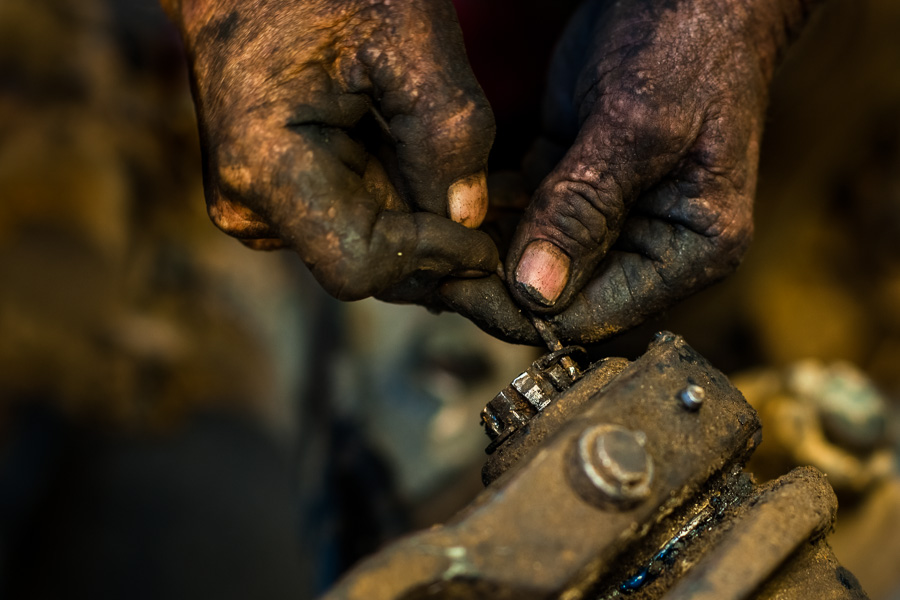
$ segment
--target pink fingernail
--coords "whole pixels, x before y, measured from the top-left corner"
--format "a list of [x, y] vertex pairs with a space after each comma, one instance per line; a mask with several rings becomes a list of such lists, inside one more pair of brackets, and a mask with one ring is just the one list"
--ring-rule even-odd
[[546, 306], [553, 306], [561, 294], [569, 279], [570, 259], [560, 248], [550, 242], [543, 240], [537, 240], [530, 243], [526, 248], [518, 264], [515, 275], [516, 281], [534, 301]]

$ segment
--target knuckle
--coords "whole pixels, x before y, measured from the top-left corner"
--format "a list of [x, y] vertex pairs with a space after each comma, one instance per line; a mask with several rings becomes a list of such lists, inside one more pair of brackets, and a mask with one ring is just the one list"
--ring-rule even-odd
[[712, 262], [711, 267], [714, 275], [723, 276], [734, 272], [742, 261], [748, 249], [753, 237], [753, 226], [752, 217], [749, 211], [742, 210], [729, 215], [729, 222], [717, 230], [717, 232], [709, 238], [712, 245]]
[[218, 196], [207, 203], [207, 212], [212, 222], [222, 231], [236, 238], [247, 240], [266, 238], [274, 238], [272, 229], [265, 220], [243, 204], [231, 201]]
[[430, 133], [436, 146], [435, 151], [440, 155], [470, 155], [474, 150], [480, 160], [486, 160], [495, 134], [495, 123], [492, 111], [483, 98], [473, 98], [468, 95], [461, 94], [440, 111], [436, 111], [429, 120]]
[[338, 300], [347, 301], [361, 300], [372, 296], [380, 291], [380, 287], [374, 284], [373, 272], [368, 261], [354, 260], [348, 257], [343, 257], [327, 264], [319, 266], [313, 269], [316, 278], [328, 292]]
[[621, 195], [614, 190], [615, 184], [608, 181], [589, 183], [581, 181], [563, 180], [548, 184], [541, 197], [543, 201], [538, 219], [547, 223], [553, 231], [554, 237], [558, 236], [563, 239], [554, 240], [562, 242], [568, 247], [574, 245], [587, 252], [591, 252], [604, 246], [609, 240], [609, 231], [619, 226], [623, 210], [620, 199]]
[[203, 143], [205, 148], [204, 157], [204, 175], [208, 178], [207, 185], [223, 190], [227, 193], [236, 195], [242, 191], [246, 191], [250, 178], [248, 163], [241, 149], [240, 143], [229, 141], [233, 139], [239, 139], [239, 132], [218, 129], [207, 132]]
[[752, 221], [739, 227], [728, 227], [718, 239], [718, 248], [719, 254], [732, 268], [736, 268], [743, 258], [752, 240], [753, 234]]
[[495, 130], [495, 122], [493, 113], [489, 105], [486, 100], [479, 91], [477, 94], [473, 93], [467, 94], [467, 100], [464, 106], [457, 112], [455, 117], [464, 129], [475, 134], [482, 135], [489, 133], [492, 137]]
[[240, 162], [232, 161], [220, 161], [217, 161], [215, 171], [215, 183], [221, 188], [230, 194], [239, 195], [246, 195], [250, 190], [253, 179], [251, 170], [247, 165]]
[[606, 216], [610, 211], [595, 189], [588, 185], [567, 181], [555, 185], [553, 189], [554, 195], [562, 200], [556, 203], [549, 220], [559, 230], [585, 249], [593, 249], [600, 245], [606, 236], [609, 221]]

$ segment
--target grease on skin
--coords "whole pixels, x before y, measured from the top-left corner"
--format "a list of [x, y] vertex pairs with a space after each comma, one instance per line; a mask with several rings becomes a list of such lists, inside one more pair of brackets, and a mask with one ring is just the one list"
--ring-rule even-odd
[[372, 295], [428, 305], [442, 277], [482, 277], [494, 271], [499, 256], [486, 234], [474, 231], [485, 218], [488, 203], [485, 169], [495, 127], [491, 110], [468, 65], [458, 24], [450, 1], [414, 0], [391, 2], [368, 0], [268, 0], [264, 2], [205, 0], [163, 0], [178, 23], [188, 52], [204, 147], [205, 184], [212, 218], [220, 227], [253, 248], [288, 247], [298, 252], [326, 290], [344, 300]]
[[220, 198], [208, 204], [208, 212], [211, 219], [218, 228], [234, 237], [247, 240], [257, 238], [264, 238], [275, 237], [268, 223], [249, 208], [242, 204]]

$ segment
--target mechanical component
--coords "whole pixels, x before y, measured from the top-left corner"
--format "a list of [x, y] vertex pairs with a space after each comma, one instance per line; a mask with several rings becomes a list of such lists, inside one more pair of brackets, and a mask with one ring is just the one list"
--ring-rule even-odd
[[[514, 431], [497, 434], [482, 477], [492, 484], [451, 522], [405, 538], [360, 564], [327, 595], [327, 599], [506, 598], [636, 598], [866, 598], [850, 574], [841, 568], [821, 538], [831, 525], [837, 500], [823, 476], [813, 469], [799, 469], [765, 486], [756, 486], [740, 469], [761, 438], [758, 416], [726, 378], [675, 335], [663, 334], [634, 363], [617, 359], [597, 362], [565, 390], [541, 387], [540, 411], [519, 388], [500, 404], [518, 400], [533, 408]], [[673, 399], [693, 384], [705, 389], [704, 410], [688, 411]], [[544, 371], [561, 362], [557, 358], [534, 365], [530, 373], [551, 379]]]
[[[553, 351], [537, 360], [488, 403], [482, 412], [481, 419], [486, 432], [492, 440], [486, 452], [490, 453], [508, 437], [528, 422], [534, 415], [543, 410], [558, 393], [566, 390], [581, 376], [581, 372], [569, 356], [576, 352], [585, 352], [581, 347], [569, 347]], [[572, 364], [567, 368], [563, 364], [563, 359], [567, 359]]]
[[[799, 468], [757, 492], [752, 501], [742, 504], [731, 518], [730, 529], [718, 533], [714, 552], [707, 552], [694, 568], [688, 571], [666, 596], [667, 600], [717, 600], [748, 597], [760, 583], [773, 575], [789, 556], [809, 539], [820, 540], [833, 522], [837, 506], [836, 498], [823, 475], [811, 468]], [[765, 548], [751, 558], [747, 554], [748, 547]], [[802, 598], [824, 597], [804, 590]]]
[[696, 411], [701, 407], [706, 396], [706, 393], [703, 387], [695, 384], [691, 384], [681, 391], [678, 396], [685, 408], [692, 411]]
[[570, 460], [570, 478], [574, 487], [586, 500], [602, 505], [623, 508], [629, 507], [649, 496], [653, 473], [653, 460], [646, 450], [647, 436], [642, 432], [629, 430], [617, 425], [599, 425], [589, 427], [581, 434], [573, 448]]
[[859, 370], [846, 363], [825, 364], [812, 360], [805, 360], [778, 371], [771, 370], [747, 374], [736, 379], [736, 383], [759, 413], [767, 428], [767, 443], [759, 459], [751, 462], [750, 470], [764, 478], [773, 477], [796, 465], [810, 464], [828, 473], [831, 485], [840, 493], [860, 495], [889, 478], [897, 471], [896, 449], [890, 440], [888, 402]]
[[[552, 330], [547, 322], [540, 318], [532, 315], [531, 320], [539, 334], [544, 341], [551, 353], [563, 351], [564, 347]], [[581, 376], [581, 371], [570, 357], [565, 356], [560, 359], [560, 364], [565, 368], [570, 380], [574, 381]]]

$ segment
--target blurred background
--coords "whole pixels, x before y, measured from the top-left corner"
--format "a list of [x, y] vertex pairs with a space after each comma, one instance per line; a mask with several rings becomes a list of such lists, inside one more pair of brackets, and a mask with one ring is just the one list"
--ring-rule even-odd
[[[536, 350], [495, 341], [459, 317], [369, 301], [341, 304], [326, 296], [292, 253], [255, 253], [215, 229], [204, 212], [195, 118], [178, 36], [153, 0], [1, 0], [0, 5], [0, 597], [51, 598], [76, 590], [95, 597], [311, 597], [325, 590], [345, 568], [399, 534], [444, 520], [478, 493], [485, 438], [477, 420], [482, 406], [538, 355]], [[896, 463], [900, 418], [900, 5], [890, 0], [830, 0], [789, 56], [775, 82], [762, 155], [754, 244], [738, 273], [631, 333], [593, 350], [594, 355], [638, 356], [658, 328], [676, 331], [734, 380], [763, 416], [765, 440], [751, 466], [760, 478], [775, 477], [798, 464], [814, 464], [827, 472], [842, 501], [832, 546], [874, 599], [900, 598], [900, 484]], [[491, 168], [515, 168], [534, 133], [547, 57], [572, 5], [524, 1], [512, 12], [501, 3], [456, 0], [473, 65], [497, 114], [499, 132]]]

